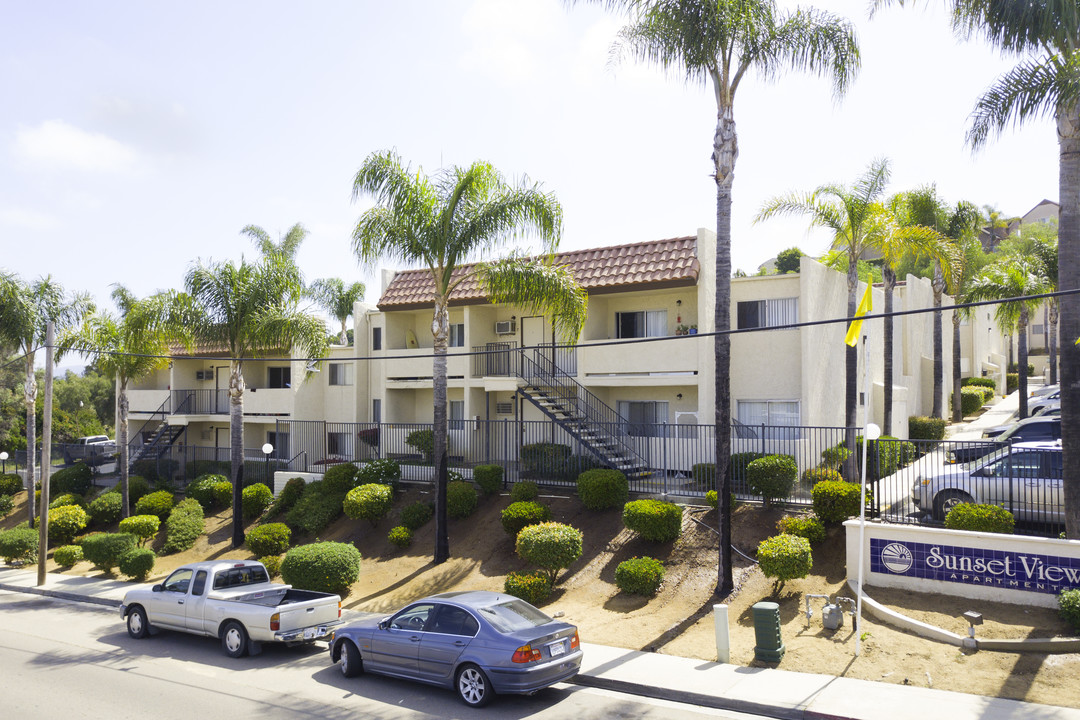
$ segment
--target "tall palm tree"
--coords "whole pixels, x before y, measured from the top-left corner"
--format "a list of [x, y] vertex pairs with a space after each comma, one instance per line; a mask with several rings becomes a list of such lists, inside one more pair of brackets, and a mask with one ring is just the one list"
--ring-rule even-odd
[[309, 288], [309, 293], [316, 303], [325, 310], [333, 317], [340, 322], [340, 331], [339, 340], [341, 345], [348, 345], [347, 320], [353, 313], [354, 304], [363, 299], [366, 289], [363, 283], [355, 282], [347, 286], [340, 278], [316, 279]]
[[241, 234], [249, 236], [264, 257], [273, 254], [278, 254], [289, 260], [293, 261], [300, 246], [309, 233], [300, 223], [295, 223], [276, 244], [267, 232], [261, 227], [254, 225], [248, 225], [241, 230]]
[[[755, 218], [756, 223], [779, 216], [800, 215], [809, 217], [811, 227], [825, 228], [833, 234], [832, 249], [847, 256], [848, 317], [854, 316], [857, 308], [858, 262], [866, 251], [881, 244], [881, 235], [885, 232], [886, 224], [881, 221], [884, 209], [880, 202], [890, 176], [888, 159], [881, 158], [873, 161], [864, 173], [851, 185], [825, 184], [808, 193], [794, 192], [768, 200]], [[856, 420], [858, 347], [846, 346], [845, 351], [845, 427], [849, 428], [849, 445], [853, 445]]]
[[492, 165], [482, 162], [443, 170], [431, 179], [420, 170], [413, 172], [393, 151], [369, 154], [354, 178], [353, 201], [364, 195], [373, 195], [377, 204], [360, 217], [353, 234], [353, 250], [361, 264], [371, 267], [381, 259], [420, 265], [429, 271], [434, 287], [433, 339], [434, 451], [436, 492], [436, 540], [433, 562], [442, 564], [449, 556], [446, 509], [447, 443], [446, 357], [449, 331], [448, 304], [455, 288], [469, 279], [478, 279], [492, 302], [521, 304], [535, 312], [553, 315], [553, 326], [571, 342], [578, 337], [586, 315], [587, 297], [567, 269], [520, 258], [468, 265], [469, 258], [491, 251], [512, 237], [531, 232], [540, 238], [547, 254], [554, 252], [560, 239], [562, 212], [557, 200], [534, 185], [509, 186]]
[[244, 452], [243, 397], [246, 386], [243, 373], [244, 363], [274, 351], [283, 351], [309, 358], [324, 357], [328, 346], [324, 321], [299, 310], [298, 304], [304, 290], [299, 271], [288, 254], [271, 252], [255, 262], [196, 262], [186, 271], [185, 282], [187, 307], [183, 325], [186, 341], [198, 340], [225, 351], [229, 354], [230, 372], [229, 388], [231, 477], [233, 482], [233, 546], [238, 547], [244, 539], [241, 499]]
[[[1004, 53], [1031, 54], [999, 78], [978, 98], [966, 140], [976, 149], [1007, 128], [1024, 124], [1027, 120], [1049, 117], [1055, 118], [1059, 149], [1059, 285], [1064, 288], [1080, 288], [1080, 91], [1080, 16], [1073, 2], [1022, 3], [999, 0], [950, 0], [954, 29], [962, 36], [980, 35]], [[1080, 538], [1080, 347], [1071, 340], [1080, 337], [1080, 296], [1068, 295], [1061, 298], [1060, 333], [1069, 340], [1061, 348], [1062, 432], [1066, 537]], [[878, 6], [893, 2], [903, 5], [905, 0], [875, 0]]]
[[135, 298], [125, 287], [115, 285], [112, 297], [121, 312], [118, 317], [106, 312], [99, 312], [87, 318], [82, 325], [67, 332], [59, 341], [60, 349], [57, 359], [69, 352], [77, 352], [84, 357], [95, 356], [98, 371], [114, 378], [118, 384], [116, 401], [118, 413], [116, 436], [118, 449], [123, 518], [130, 515], [129, 490], [129, 456], [128, 433], [129, 405], [127, 392], [129, 384], [137, 382], [159, 369], [168, 365], [169, 318], [175, 299], [175, 293], [163, 293], [144, 299]]
[[1042, 267], [1038, 260], [1019, 255], [1007, 255], [985, 268], [972, 282], [964, 298], [967, 303], [989, 300], [1010, 300], [997, 305], [994, 317], [1003, 333], [1018, 333], [1019, 377], [1019, 417], [1023, 419], [1028, 416], [1027, 370], [1028, 354], [1027, 331], [1030, 313], [1041, 305], [1041, 300], [1012, 299], [1047, 292], [1047, 286], [1042, 276]]
[[[1024, 231], [1023, 253], [1039, 260], [1040, 274], [1047, 288], [1046, 292], [1057, 292], [1059, 288], [1057, 227], [1053, 225], [1046, 225], [1039, 223]], [[1048, 362], [1050, 370], [1049, 383], [1057, 385], [1058, 379], [1058, 337], [1059, 303], [1058, 298], [1052, 297], [1045, 300], [1047, 305], [1048, 347]]]
[[843, 95], [859, 68], [860, 56], [853, 25], [841, 17], [812, 8], [781, 12], [772, 0], [567, 0], [587, 2], [630, 13], [631, 23], [621, 31], [615, 47], [617, 53], [684, 73], [687, 80], [712, 86], [718, 117], [712, 143], [713, 176], [716, 186], [715, 330], [715, 400], [717, 489], [719, 498], [720, 546], [717, 593], [725, 597], [733, 588], [731, 548], [731, 480], [729, 476], [731, 409], [729, 377], [730, 357], [731, 201], [738, 147], [734, 111], [735, 94], [749, 71], [757, 71], [766, 80], [777, 78], [787, 70], [806, 71], [831, 79], [835, 95]]
[[[28, 491], [28, 516], [32, 526], [35, 517], [34, 484], [36, 473], [36, 407], [37, 385], [34, 367], [37, 349], [45, 342], [47, 324], [52, 322], [58, 334], [78, 324], [93, 307], [87, 294], [66, 295], [63, 287], [48, 276], [40, 278], [32, 283], [27, 283], [15, 275], [7, 275], [0, 280], [0, 293], [4, 302], [0, 315], [0, 338], [13, 344], [23, 356], [25, 369], [24, 390], [24, 401], [26, 409], [27, 457], [26, 462], [26, 484]], [[49, 458], [42, 458], [42, 462], [49, 462]]]
[[[973, 226], [968, 232], [959, 234], [952, 242], [955, 251], [954, 255], [952, 279], [946, 289], [955, 298], [963, 298], [970, 284], [987, 262], [987, 256], [976, 236], [976, 231]], [[953, 336], [952, 381], [952, 421], [958, 423], [962, 421], [962, 371], [961, 324], [964, 318], [971, 317], [971, 309], [956, 309], [952, 313]], [[974, 205], [961, 201], [967, 208], [954, 213], [954, 217], [964, 213], [974, 214]]]

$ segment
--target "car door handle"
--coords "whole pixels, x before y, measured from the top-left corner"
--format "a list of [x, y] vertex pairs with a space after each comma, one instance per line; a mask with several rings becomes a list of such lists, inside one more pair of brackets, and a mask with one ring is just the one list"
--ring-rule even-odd
[[420, 636], [415, 635], [410, 637], [410, 641], [413, 642], [418, 642], [421, 640]]
[[458, 647], [462, 647], [466, 646], [467, 643], [464, 642], [459, 640], [454, 642], [454, 645]]
[[177, 601], [179, 605], [182, 605], [186, 602], [182, 599]]

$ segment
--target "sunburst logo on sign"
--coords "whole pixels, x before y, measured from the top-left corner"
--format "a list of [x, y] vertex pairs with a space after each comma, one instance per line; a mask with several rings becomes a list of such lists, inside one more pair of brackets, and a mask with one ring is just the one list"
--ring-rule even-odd
[[906, 546], [900, 543], [890, 543], [883, 548], [881, 552], [881, 562], [889, 571], [898, 574], [906, 573], [911, 567], [913, 563], [913, 554]]

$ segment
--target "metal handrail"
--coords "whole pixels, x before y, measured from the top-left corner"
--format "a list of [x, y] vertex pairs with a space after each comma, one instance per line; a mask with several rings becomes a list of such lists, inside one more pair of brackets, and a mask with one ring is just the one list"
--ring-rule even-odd
[[[171, 394], [163, 402], [150, 416], [128, 442], [128, 446], [129, 456], [132, 450], [143, 445], [141, 438], [148, 425], [156, 419], [159, 424], [163, 423], [168, 413], [166, 407], [170, 404]], [[140, 438], [137, 446], [135, 438]]]

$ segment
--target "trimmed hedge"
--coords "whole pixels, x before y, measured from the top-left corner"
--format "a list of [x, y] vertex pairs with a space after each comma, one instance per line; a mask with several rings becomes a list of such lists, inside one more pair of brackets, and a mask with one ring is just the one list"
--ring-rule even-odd
[[405, 438], [405, 444], [411, 446], [419, 453], [425, 463], [432, 463], [434, 458], [434, 432], [430, 429], [420, 429], [412, 432]]
[[479, 465], [473, 468], [473, 478], [482, 493], [486, 495], [493, 495], [498, 493], [502, 489], [503, 481], [503, 469], [500, 465]]
[[782, 534], [768, 538], [760, 543], [757, 550], [757, 559], [761, 570], [766, 577], [774, 578], [777, 585], [781, 586], [788, 580], [806, 577], [812, 568], [812, 555], [809, 541], [805, 538], [792, 535]]
[[337, 491], [333, 485], [327, 486], [325, 480], [308, 483], [296, 504], [286, 515], [286, 523], [295, 531], [303, 534], [316, 535], [342, 514], [344, 498], [348, 491]]
[[149, 458], [133, 462], [132, 467], [132, 472], [150, 482], [170, 482], [179, 469], [179, 462], [170, 458]]
[[387, 485], [374, 483], [362, 485], [349, 491], [343, 502], [343, 509], [345, 514], [352, 519], [367, 519], [373, 526], [388, 513], [392, 506], [393, 500], [393, 489]]
[[282, 558], [277, 555], [269, 555], [258, 558], [258, 561], [266, 567], [268, 575], [271, 578], [280, 577], [281, 572]]
[[970, 377], [962, 379], [962, 387], [975, 386], [985, 387], [996, 391], [996, 382], [993, 378], [987, 377]]
[[328, 468], [324, 474], [322, 481], [325, 488], [329, 491], [344, 494], [350, 490], [357, 486], [357, 478], [358, 468], [355, 463], [341, 463]]
[[271, 523], [257, 526], [247, 533], [245, 540], [248, 547], [256, 557], [265, 556], [278, 556], [284, 553], [289, 549], [291, 540], [291, 531], [285, 523]]
[[562, 444], [541, 442], [522, 446], [519, 456], [524, 470], [528, 472], [539, 472], [550, 471], [555, 468], [560, 467], [571, 457], [572, 452], [570, 447]]
[[108, 492], [96, 498], [90, 502], [88, 508], [91, 524], [96, 525], [109, 525], [119, 520], [122, 513], [122, 497], [120, 493], [114, 492]]
[[[915, 446], [912, 442], [903, 441], [891, 436], [882, 436], [878, 439], [868, 441], [866, 450], [867, 454], [867, 482], [873, 482], [890, 475], [917, 459], [917, 451]], [[856, 467], [860, 476], [862, 471], [862, 436], [856, 436]]]
[[307, 484], [303, 478], [297, 477], [288, 479], [281, 491], [266, 512], [267, 517], [273, 517], [292, 508], [300, 498]]
[[950, 529], [1007, 534], [1014, 534], [1015, 519], [1009, 511], [999, 505], [968, 503], [960, 503], [950, 510], [945, 519], [945, 527]]
[[5, 474], [0, 476], [0, 495], [11, 496], [16, 494], [24, 489], [23, 481], [17, 474]]
[[843, 481], [821, 481], [811, 489], [812, 505], [814, 513], [825, 524], [834, 524], [842, 522], [848, 518], [860, 514], [860, 498], [861, 492], [860, 485]]
[[908, 437], [912, 440], [928, 440], [939, 441], [944, 439], [945, 435], [946, 422], [943, 418], [939, 418], [919, 416], [910, 416], [908, 420]]
[[72, 567], [83, 560], [83, 552], [81, 547], [77, 545], [63, 545], [54, 551], [53, 558], [58, 566], [68, 568]]
[[48, 539], [50, 544], [61, 545], [69, 544], [75, 537], [85, 529], [89, 521], [89, 515], [79, 505], [67, 505], [48, 510]]
[[396, 526], [389, 531], [388, 536], [388, 541], [395, 546], [402, 548], [406, 548], [410, 546], [412, 541], [412, 531], [408, 528], [404, 526]]
[[404, 527], [414, 531], [425, 525], [433, 517], [434, 511], [432, 505], [428, 502], [419, 500], [401, 509], [400, 517], [401, 523]]
[[504, 581], [504, 592], [519, 598], [533, 605], [538, 605], [547, 600], [551, 592], [551, 581], [547, 575], [539, 572], [527, 573], [509, 572]]
[[534, 481], [523, 480], [515, 483], [512, 487], [510, 493], [510, 497], [513, 502], [529, 501], [534, 500], [539, 496], [539, 490], [537, 485]]
[[643, 499], [625, 503], [622, 516], [625, 527], [639, 534], [647, 540], [660, 543], [672, 541], [680, 537], [682, 524], [682, 508], [674, 503], [651, 499]]
[[358, 470], [356, 478], [356, 484], [382, 484], [391, 486], [396, 492], [398, 488], [401, 475], [400, 464], [395, 460], [389, 459], [380, 459], [363, 464]]
[[621, 591], [631, 594], [650, 596], [656, 594], [663, 581], [665, 571], [663, 565], [659, 560], [646, 556], [633, 558], [620, 563], [617, 567], [615, 573], [615, 582]]
[[159, 518], [155, 515], [136, 515], [121, 520], [119, 524], [119, 531], [125, 533], [131, 534], [137, 538], [140, 546], [144, 545], [147, 540], [154, 537], [159, 530], [161, 522]]
[[710, 507], [714, 509], [718, 509], [718, 492], [714, 490], [707, 491], [705, 496], [706, 502]]
[[1077, 633], [1080, 633], [1080, 589], [1072, 589], [1063, 591], [1058, 595], [1059, 615], [1063, 620], [1071, 625]]
[[127, 552], [119, 559], [118, 566], [121, 573], [130, 577], [139, 582], [143, 582], [153, 569], [156, 559], [154, 552], [150, 548], [140, 547]]
[[447, 484], [447, 515], [451, 518], [461, 519], [469, 516], [476, 509], [478, 501], [478, 492], [471, 482], [463, 481], [454, 481]]
[[1019, 384], [1019, 377], [1018, 373], [1012, 372], [1006, 373], [1006, 394], [1010, 394], [1018, 390]]
[[95, 533], [82, 538], [80, 542], [85, 559], [93, 563], [96, 568], [109, 573], [119, 564], [121, 558], [136, 547], [137, 541], [136, 537], [127, 533]]
[[51, 500], [49, 505], [49, 509], [53, 509], [64, 506], [73, 505], [86, 509], [86, 502], [83, 496], [70, 493], [65, 493]]
[[255, 483], [243, 488], [241, 495], [242, 511], [244, 518], [251, 519], [258, 517], [270, 506], [273, 501], [273, 494], [269, 487], [262, 483]]
[[199, 477], [188, 485], [185, 491], [186, 497], [196, 499], [205, 511], [220, 507], [228, 507], [229, 501], [222, 505], [219, 494], [215, 492], [215, 486], [222, 482], [228, 484], [231, 501], [231, 484], [225, 476], [216, 474], [207, 474]]
[[38, 555], [39, 547], [39, 531], [28, 527], [17, 527], [12, 529], [0, 532], [0, 556], [9, 564], [18, 561], [34, 561]]
[[174, 496], [171, 492], [163, 490], [151, 493], [141, 498], [135, 504], [134, 511], [136, 515], [150, 514], [158, 516], [162, 520], [167, 519], [174, 506]]
[[837, 471], [850, 455], [850, 450], [842, 441], [841, 443], [823, 450], [821, 454], [822, 460], [822, 465], [831, 470]]
[[590, 510], [599, 511], [620, 506], [625, 503], [629, 495], [628, 479], [621, 471], [614, 469], [593, 469], [580, 474], [577, 480], [577, 492], [585, 507]]
[[200, 536], [204, 533], [205, 525], [203, 510], [198, 501], [189, 498], [179, 502], [169, 515], [166, 521], [166, 538], [161, 550], [162, 554], [180, 552], [191, 548]]
[[14, 500], [12, 496], [8, 495], [0, 495], [0, 518], [2, 518], [9, 514], [14, 509]]
[[983, 388], [977, 387], [961, 387], [961, 412], [963, 416], [968, 416], [978, 411], [985, 403], [985, 396], [983, 392]]
[[505, 531], [515, 539], [521, 529], [529, 525], [551, 521], [551, 512], [548, 506], [530, 501], [514, 502], [501, 512], [501, 523]]
[[802, 476], [802, 482], [811, 487], [822, 481], [843, 481], [843, 476], [837, 469], [822, 467], [807, 469]]
[[826, 529], [820, 518], [812, 516], [785, 516], [778, 521], [776, 528], [779, 533], [806, 538], [811, 544], [823, 543], [826, 538]]
[[281, 564], [281, 576], [285, 583], [301, 589], [333, 593], [344, 596], [348, 594], [350, 586], [358, 580], [361, 563], [361, 554], [352, 544], [329, 542], [319, 542], [293, 548], [289, 550]]
[[61, 469], [50, 476], [50, 494], [57, 496], [68, 493], [84, 496], [90, 491], [93, 479], [93, 471], [86, 463], [78, 462], [71, 466]]
[[553, 587], [561, 569], [568, 567], [581, 556], [583, 549], [583, 536], [580, 530], [568, 525], [552, 522], [526, 526], [518, 533], [516, 541], [516, 552], [525, 561], [537, 566], [544, 572]]
[[761, 496], [766, 506], [770, 505], [772, 501], [785, 499], [791, 494], [798, 476], [798, 469], [795, 459], [789, 455], [771, 455], [751, 461], [747, 467], [747, 482], [752, 491]]

